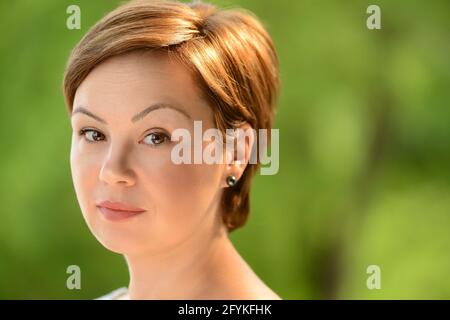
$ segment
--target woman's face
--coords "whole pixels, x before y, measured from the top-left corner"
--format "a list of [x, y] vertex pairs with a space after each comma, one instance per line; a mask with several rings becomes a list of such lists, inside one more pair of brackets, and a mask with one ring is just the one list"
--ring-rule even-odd
[[[171, 159], [171, 151], [177, 141], [170, 141], [171, 133], [178, 128], [185, 128], [194, 136], [194, 120], [201, 120], [203, 131], [214, 126], [213, 113], [207, 102], [202, 98], [193, 78], [185, 67], [163, 53], [151, 52], [136, 52], [112, 58], [98, 65], [79, 86], [74, 99], [71, 123], [73, 130], [70, 162], [75, 191], [84, 217], [91, 231], [104, 246], [113, 251], [123, 253], [156, 252], [177, 244], [206, 225], [217, 211], [224, 182], [225, 164], [175, 164]], [[143, 213], [122, 220], [111, 220], [96, 207], [100, 202], [109, 200], [144, 209]], [[144, 109], [157, 104], [165, 107], [153, 108], [141, 114]]]

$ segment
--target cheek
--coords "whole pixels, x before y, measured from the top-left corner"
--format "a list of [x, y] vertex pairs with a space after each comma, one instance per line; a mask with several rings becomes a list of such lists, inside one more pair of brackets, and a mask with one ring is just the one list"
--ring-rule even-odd
[[[92, 201], [92, 197], [96, 181], [98, 178], [98, 170], [99, 158], [94, 154], [88, 154], [80, 150], [79, 146], [73, 143], [72, 144], [70, 158], [70, 164], [73, 183], [79, 203], [84, 215], [90, 205], [89, 201]], [[91, 194], [91, 197], [87, 196]]]
[[190, 165], [186, 164], [176, 165], [171, 162], [168, 162], [157, 167], [147, 168], [145, 171], [145, 180], [144, 184], [150, 188], [147, 193], [150, 194], [156, 205], [156, 215], [158, 220], [164, 225], [173, 229], [177, 226], [187, 231], [191, 225], [193, 228], [210, 210], [217, 200], [217, 195], [220, 191], [220, 183], [221, 169], [220, 165], [192, 164]]

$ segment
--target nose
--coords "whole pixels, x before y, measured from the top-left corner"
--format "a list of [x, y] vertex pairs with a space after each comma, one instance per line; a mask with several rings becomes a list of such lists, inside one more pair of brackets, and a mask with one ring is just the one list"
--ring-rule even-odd
[[135, 184], [136, 182], [135, 172], [132, 169], [129, 164], [129, 152], [124, 148], [111, 148], [109, 154], [105, 158], [102, 165], [99, 175], [99, 179], [104, 182], [110, 185], [131, 186]]

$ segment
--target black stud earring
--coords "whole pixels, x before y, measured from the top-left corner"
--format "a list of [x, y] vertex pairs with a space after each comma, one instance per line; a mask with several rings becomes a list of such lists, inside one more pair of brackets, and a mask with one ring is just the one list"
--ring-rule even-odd
[[232, 187], [236, 185], [237, 181], [236, 177], [232, 175], [231, 175], [226, 178], [226, 182], [228, 186]]

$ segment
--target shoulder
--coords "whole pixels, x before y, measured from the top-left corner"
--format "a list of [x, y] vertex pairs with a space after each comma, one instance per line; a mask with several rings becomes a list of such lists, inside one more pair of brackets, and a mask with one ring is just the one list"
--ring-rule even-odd
[[100, 297], [99, 297], [94, 300], [118, 300], [122, 297], [127, 294], [128, 291], [126, 287], [121, 287]]
[[251, 267], [246, 264], [246, 268], [247, 270], [241, 278], [240, 276], [237, 286], [241, 289], [236, 292], [241, 292], [236, 299], [247, 300], [282, 300], [282, 298], [276, 293], [255, 273]]
[[210, 294], [207, 298], [203, 298], [201, 299], [216, 300], [274, 300], [283, 300], [280, 296], [271, 290], [269, 289], [256, 290], [255, 291], [253, 287], [252, 290], [244, 290], [224, 291], [226, 292], [221, 291]]
[[264, 283], [260, 283], [250, 287], [248, 291], [245, 291], [240, 294], [239, 294], [233, 299], [246, 300], [282, 300], [282, 299], [278, 294], [273, 291], [266, 285]]
[[236, 282], [230, 281], [225, 285], [215, 289], [210, 295], [208, 299], [233, 300], [282, 300], [282, 298], [276, 293], [259, 278], [257, 277], [252, 277], [245, 279], [245, 277], [240, 279]]
[[227, 277], [223, 277], [226, 281], [219, 281], [219, 287], [220, 289], [215, 292], [222, 292], [222, 299], [229, 300], [282, 300], [282, 298], [269, 287], [254, 271], [242, 258], [240, 265], [237, 266], [235, 271], [230, 273], [232, 274]]

